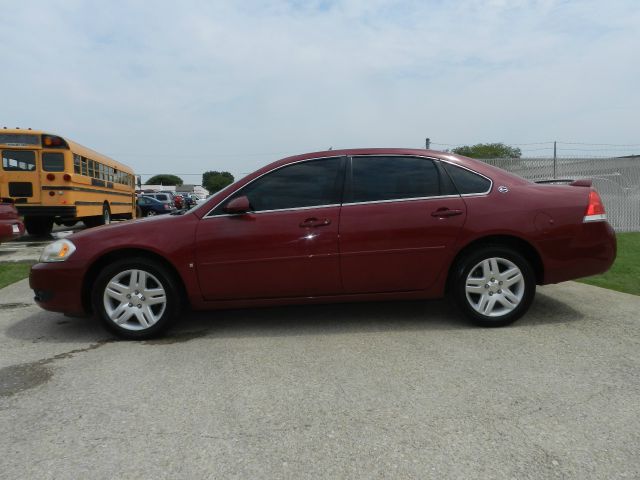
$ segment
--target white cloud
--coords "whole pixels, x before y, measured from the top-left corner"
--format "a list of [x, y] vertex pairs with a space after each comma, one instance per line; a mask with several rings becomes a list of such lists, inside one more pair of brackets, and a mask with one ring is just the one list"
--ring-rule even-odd
[[491, 141], [518, 142], [557, 139], [638, 144], [636, 120], [640, 105], [635, 87], [640, 71], [638, 64], [640, 11], [635, 0], [609, 2], [544, 0], [436, 1], [280, 1], [216, 2], [192, 0], [179, 3], [58, 1], [9, 3], [3, 7], [0, 30], [3, 53], [0, 124], [29, 126], [58, 132], [134, 166], [139, 172], [199, 172], [205, 169], [227, 169], [238, 175], [283, 155], [335, 146], [421, 146], [425, 136], [452, 144]]

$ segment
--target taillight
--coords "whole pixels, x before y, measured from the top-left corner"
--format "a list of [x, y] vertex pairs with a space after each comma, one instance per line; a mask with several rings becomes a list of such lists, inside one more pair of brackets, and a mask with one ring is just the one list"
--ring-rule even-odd
[[602, 221], [606, 220], [606, 215], [603, 203], [599, 195], [596, 190], [591, 190], [589, 194], [588, 204], [583, 221], [583, 222], [587, 222]]
[[164, 209], [169, 210], [172, 208], [168, 205], [170, 204], [164, 204]]
[[55, 180], [55, 175], [51, 173], [49, 173], [49, 175], [48, 173], [46, 177], [47, 179], [47, 180], [51, 181]]
[[66, 181], [70, 181], [71, 179], [71, 178], [70, 174], [64, 174], [63, 179]]

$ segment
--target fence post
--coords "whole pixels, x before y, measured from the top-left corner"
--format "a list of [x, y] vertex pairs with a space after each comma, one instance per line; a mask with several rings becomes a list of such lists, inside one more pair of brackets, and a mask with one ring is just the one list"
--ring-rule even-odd
[[553, 179], [557, 179], [557, 143], [558, 142], [554, 141], [553, 160]]

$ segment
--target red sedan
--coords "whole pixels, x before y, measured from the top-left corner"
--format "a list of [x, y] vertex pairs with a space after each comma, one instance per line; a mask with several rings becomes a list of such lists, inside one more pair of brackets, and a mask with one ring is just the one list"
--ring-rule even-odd
[[25, 231], [25, 227], [18, 214], [18, 212], [13, 203], [0, 201], [0, 243], [9, 240], [17, 238], [23, 235]]
[[565, 185], [536, 184], [476, 160], [436, 151], [401, 149], [359, 149], [304, 154], [274, 162], [212, 196], [205, 204], [186, 212], [101, 227], [77, 233], [47, 246], [39, 263], [32, 267], [30, 281], [37, 303], [45, 309], [75, 314], [94, 312], [109, 330], [125, 338], [146, 338], [162, 332], [187, 305], [196, 310], [329, 302], [440, 298], [447, 293], [466, 316], [482, 326], [504, 326], [525, 314], [534, 297], [536, 285], [555, 283], [606, 271], [616, 258], [616, 237], [606, 218], [602, 202], [588, 180]]

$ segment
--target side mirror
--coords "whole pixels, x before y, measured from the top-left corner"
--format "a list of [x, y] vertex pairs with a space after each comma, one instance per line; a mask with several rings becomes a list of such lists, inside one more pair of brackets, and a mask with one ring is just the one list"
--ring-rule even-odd
[[224, 208], [224, 212], [231, 214], [240, 214], [248, 212], [251, 209], [249, 199], [245, 196], [240, 196], [230, 201]]

